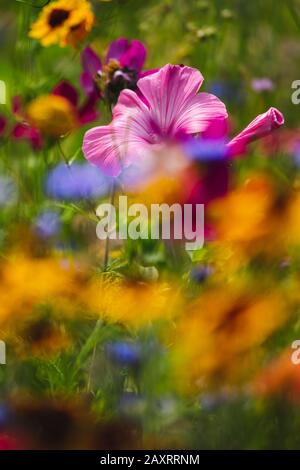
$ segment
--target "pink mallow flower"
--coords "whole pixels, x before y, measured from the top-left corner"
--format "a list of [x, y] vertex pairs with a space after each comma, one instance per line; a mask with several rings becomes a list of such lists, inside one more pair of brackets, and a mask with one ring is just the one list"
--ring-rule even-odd
[[131, 90], [123, 90], [113, 111], [113, 119], [110, 125], [92, 128], [85, 135], [83, 143], [83, 151], [86, 159], [100, 168], [107, 174], [111, 176], [118, 176], [122, 169], [139, 159], [143, 159], [147, 153], [161, 148], [168, 143], [175, 141], [182, 135], [196, 135], [205, 131], [212, 122], [223, 122], [227, 120], [227, 112], [224, 104], [214, 95], [207, 93], [198, 93], [204, 79], [201, 73], [196, 69], [187, 66], [173, 65], [168, 64], [155, 73], [142, 78], [137, 82], [138, 94]]

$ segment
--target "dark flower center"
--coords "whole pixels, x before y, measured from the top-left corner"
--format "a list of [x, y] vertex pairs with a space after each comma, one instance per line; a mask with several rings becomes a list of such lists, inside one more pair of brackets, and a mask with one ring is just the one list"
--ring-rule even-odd
[[114, 70], [109, 74], [109, 79], [106, 88], [106, 93], [109, 100], [112, 104], [116, 103], [120, 94], [122, 90], [126, 89], [130, 89], [135, 91], [137, 88], [137, 83], [138, 77], [136, 71], [126, 67]]
[[49, 25], [53, 28], [57, 27], [64, 23], [68, 18], [70, 14], [70, 12], [66, 10], [62, 9], [54, 9], [51, 13], [48, 21]]
[[26, 335], [30, 341], [34, 343], [38, 343], [44, 340], [45, 340], [51, 336], [52, 331], [52, 327], [49, 320], [45, 319], [42, 319], [37, 322], [31, 325], [26, 333]]

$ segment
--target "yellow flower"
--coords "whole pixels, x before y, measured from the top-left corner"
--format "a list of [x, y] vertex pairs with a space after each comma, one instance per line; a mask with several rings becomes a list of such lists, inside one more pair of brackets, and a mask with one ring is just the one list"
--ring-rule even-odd
[[47, 46], [58, 43], [62, 48], [67, 45], [75, 46], [84, 39], [91, 29], [94, 23], [94, 16], [91, 5], [87, 0], [58, 0], [51, 3], [44, 8], [36, 22], [32, 25], [29, 36], [40, 41], [43, 46]]
[[84, 296], [90, 309], [102, 318], [113, 323], [121, 323], [133, 327], [137, 327], [149, 324], [156, 320], [167, 320], [173, 317], [176, 313], [181, 303], [181, 299], [179, 294], [175, 287], [169, 284], [156, 282], [150, 283], [100, 280], [91, 284], [89, 290], [84, 292]]
[[299, 402], [299, 389], [300, 379], [299, 368], [291, 361], [292, 349], [288, 350], [284, 350], [279, 356], [275, 358], [261, 370], [255, 378], [252, 384], [252, 391], [259, 396], [263, 396], [274, 395], [283, 393], [287, 394], [289, 398], [297, 398]]
[[23, 256], [18, 254], [14, 257], [10, 255], [9, 259], [0, 266], [0, 275], [1, 279], [0, 292], [0, 328], [2, 333], [7, 330], [14, 329], [14, 323], [18, 318], [18, 322], [26, 320], [36, 306], [42, 305], [55, 305], [57, 311], [69, 312], [72, 306], [74, 312], [74, 299], [83, 285], [84, 287], [83, 276], [72, 266], [65, 266], [62, 260], [51, 258], [34, 258]]
[[248, 287], [227, 285], [213, 288], [203, 294], [190, 305], [178, 323], [175, 334], [174, 330], [169, 341], [173, 339], [174, 374], [180, 390], [192, 390], [211, 385], [223, 385], [232, 380], [239, 380], [250, 372], [250, 364], [260, 345], [278, 328], [287, 320], [289, 314], [284, 296], [279, 291], [266, 293], [254, 292]]
[[219, 239], [229, 242], [243, 244], [249, 243], [264, 237], [270, 233], [270, 220], [271, 212], [274, 202], [274, 191], [269, 180], [263, 176], [256, 175], [248, 180], [241, 186], [235, 189], [224, 198], [217, 201], [211, 205], [211, 214], [216, 220], [216, 226]]
[[57, 138], [73, 130], [77, 125], [77, 118], [76, 111], [69, 101], [64, 97], [51, 94], [45, 95], [39, 97], [30, 103], [27, 107], [26, 113], [29, 121], [32, 126], [40, 130], [44, 135]]
[[9, 331], [4, 335], [4, 339], [13, 347], [19, 357], [47, 357], [54, 356], [66, 350], [72, 346], [71, 336], [69, 336], [63, 323], [53, 318], [41, 317], [35, 315], [24, 322], [19, 322], [15, 325], [14, 329]]

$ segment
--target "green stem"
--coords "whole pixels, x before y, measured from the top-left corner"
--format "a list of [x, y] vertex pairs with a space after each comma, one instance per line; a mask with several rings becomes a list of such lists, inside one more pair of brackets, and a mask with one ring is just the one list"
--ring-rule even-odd
[[[103, 270], [104, 272], [107, 271], [109, 257], [110, 239], [108, 235], [105, 241], [105, 248], [104, 257]], [[113, 205], [114, 205], [115, 201], [115, 198], [116, 186], [114, 182], [112, 184], [110, 196], [110, 204]]]
[[299, 30], [300, 30], [300, 19], [295, 7], [293, 0], [288, 0], [287, 5], [287, 6], [294, 21]]
[[70, 168], [70, 164], [66, 155], [64, 152], [63, 148], [62, 148], [60, 140], [57, 140], [57, 145], [59, 152], [68, 168]]

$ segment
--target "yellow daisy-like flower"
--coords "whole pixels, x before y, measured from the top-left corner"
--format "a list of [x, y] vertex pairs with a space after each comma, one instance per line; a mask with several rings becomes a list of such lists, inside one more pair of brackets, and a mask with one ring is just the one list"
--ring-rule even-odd
[[40, 130], [42, 134], [52, 137], [59, 137], [75, 129], [77, 125], [77, 117], [75, 108], [72, 105], [66, 98], [56, 95], [51, 94], [38, 97], [29, 104], [26, 110], [27, 118], [32, 126]]
[[176, 287], [169, 284], [156, 282], [152, 283], [132, 283], [121, 281], [107, 281], [99, 280], [93, 282], [88, 290], [84, 291], [84, 298], [91, 310], [108, 322], [124, 324], [130, 327], [136, 328], [148, 325], [155, 321], [172, 319], [180, 309], [182, 300], [180, 295]]
[[5, 330], [10, 330], [14, 323], [17, 317], [20, 325], [21, 320], [27, 319], [35, 307], [41, 304], [55, 304], [57, 311], [63, 311], [67, 313], [72, 305], [74, 311], [74, 298], [82, 286], [84, 277], [71, 265], [66, 267], [63, 260], [48, 257], [46, 258], [32, 258], [18, 254], [15, 256], [10, 256], [5, 262], [0, 265], [0, 275], [1, 279], [0, 292], [0, 329], [2, 336]]
[[69, 45], [75, 47], [79, 42], [83, 40], [92, 28], [95, 19], [91, 5], [87, 0], [58, 0], [51, 3], [44, 8], [36, 22], [33, 24], [29, 33], [29, 37], [39, 40], [43, 46], [49, 46], [53, 44], [58, 44], [62, 47]]
[[289, 310], [284, 294], [278, 290], [265, 293], [256, 292], [249, 289], [230, 285], [216, 287], [204, 293], [189, 306], [177, 325], [176, 331], [171, 333], [171, 341], [173, 338], [174, 370], [175, 379], [181, 390], [197, 391], [203, 387], [214, 386], [220, 383], [243, 380], [245, 375], [251, 372], [251, 367], [255, 368], [255, 364], [251, 364], [252, 360], [265, 340], [286, 322], [289, 317]]
[[41, 357], [45, 358], [54, 356], [68, 349], [72, 346], [72, 340], [67, 332], [63, 322], [60, 322], [53, 318], [46, 318], [35, 316], [34, 315], [23, 322], [19, 322], [14, 328], [4, 333], [5, 340], [13, 347], [19, 358], [28, 357]]

